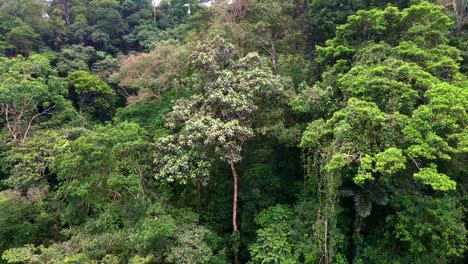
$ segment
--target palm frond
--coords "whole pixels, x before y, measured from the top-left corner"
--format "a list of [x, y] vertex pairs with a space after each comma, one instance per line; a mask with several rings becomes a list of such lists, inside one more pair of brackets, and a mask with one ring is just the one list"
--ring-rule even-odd
[[376, 184], [368, 184], [366, 189], [363, 191], [370, 201], [376, 204], [381, 205], [386, 205], [389, 201], [387, 192], [380, 186]]
[[340, 193], [341, 197], [351, 197], [355, 195], [355, 191], [351, 189], [342, 189]]
[[371, 212], [372, 208], [372, 203], [369, 199], [367, 195], [362, 192], [358, 192], [354, 197], [354, 203], [357, 215], [363, 218], [365, 218], [369, 216]]

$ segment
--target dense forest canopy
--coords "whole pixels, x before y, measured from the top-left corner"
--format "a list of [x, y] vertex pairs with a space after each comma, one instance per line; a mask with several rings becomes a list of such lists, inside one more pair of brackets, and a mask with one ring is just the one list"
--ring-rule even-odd
[[0, 263], [232, 263], [293, 264], [298, 263], [409, 264], [468, 263], [468, 253], [468, 0], [217, 0], [0, 0]]

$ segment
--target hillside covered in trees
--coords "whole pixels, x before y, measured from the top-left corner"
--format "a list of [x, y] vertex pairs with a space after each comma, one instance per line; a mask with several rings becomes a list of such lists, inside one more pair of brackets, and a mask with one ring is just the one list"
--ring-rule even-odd
[[468, 264], [468, 0], [217, 0], [0, 0], [0, 263], [143, 263], [356, 264]]

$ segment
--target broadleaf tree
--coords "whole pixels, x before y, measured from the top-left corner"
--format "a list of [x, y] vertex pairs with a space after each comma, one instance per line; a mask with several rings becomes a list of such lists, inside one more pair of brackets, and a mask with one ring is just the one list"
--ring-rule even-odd
[[[158, 153], [155, 160], [159, 170], [157, 177], [171, 181], [178, 180], [183, 182], [189, 180], [187, 177], [209, 176], [209, 165], [215, 157], [229, 165], [233, 178], [233, 200], [232, 217], [233, 235], [236, 242], [239, 238], [237, 218], [238, 204], [238, 187], [239, 175], [235, 165], [242, 161], [242, 153], [244, 144], [254, 136], [254, 127], [255, 117], [264, 99], [274, 101], [276, 96], [281, 95], [282, 87], [268, 66], [258, 54], [251, 53], [237, 60], [233, 59], [234, 47], [222, 39], [218, 38], [206, 43], [198, 43], [191, 57], [196, 77], [198, 77], [199, 92], [188, 99], [177, 101], [172, 112], [169, 116], [167, 126], [179, 132], [174, 135], [161, 139], [158, 145]], [[238, 248], [234, 247], [234, 262], [238, 264]], [[180, 172], [189, 170], [193, 173]]]

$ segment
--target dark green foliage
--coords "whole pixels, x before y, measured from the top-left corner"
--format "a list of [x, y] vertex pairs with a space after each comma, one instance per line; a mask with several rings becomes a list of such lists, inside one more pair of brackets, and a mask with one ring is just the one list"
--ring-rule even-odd
[[33, 0], [0, 0], [0, 263], [156, 263], [225, 264], [229, 263], [386, 264], [467, 263], [468, 115], [468, 81], [467, 0], [243, 0], [223, 1], [187, 0], [54, 0], [46, 2]]
[[21, 197], [20, 193], [13, 191], [4, 191], [0, 192], [0, 251], [13, 247], [19, 247], [29, 243], [42, 243], [51, 237], [53, 231], [51, 216], [45, 213], [46, 204], [43, 203], [37, 195], [42, 190], [33, 190], [28, 194], [29, 198]]
[[49, 167], [59, 153], [61, 153], [62, 149], [66, 143], [66, 139], [65, 134], [50, 130], [43, 130], [35, 133], [22, 144], [12, 147], [6, 158], [11, 176], [3, 182], [11, 188], [24, 194], [28, 192], [31, 188], [35, 188], [43, 192], [47, 191], [50, 182], [54, 180], [53, 174], [50, 171]]
[[38, 41], [39, 35], [27, 24], [20, 19], [16, 17], [10, 15], [0, 10], [0, 54], [7, 56], [14, 56], [20, 54], [27, 56], [33, 49], [38, 47]]
[[421, 263], [434, 262], [444, 263], [453, 257], [459, 257], [466, 249], [466, 228], [462, 221], [460, 208], [458, 208], [457, 202], [449, 198], [435, 198], [424, 196], [411, 196], [407, 197], [404, 196], [395, 198], [394, 205], [398, 211], [395, 215], [388, 217], [387, 221], [394, 230], [393, 235], [401, 244], [399, 245], [403, 252], [406, 252]]
[[95, 49], [89, 46], [73, 45], [74, 46], [65, 47], [57, 54], [56, 61], [56, 66], [61, 76], [66, 76], [73, 71], [82, 70], [86, 71], [89, 70], [91, 64], [95, 61], [96, 57]]
[[192, 93], [186, 89], [182, 89], [178, 91], [172, 90], [163, 94], [160, 99], [155, 102], [141, 102], [130, 105], [124, 108], [119, 108], [116, 113], [115, 118], [117, 122], [128, 121], [136, 123], [145, 128], [149, 131], [157, 133], [165, 129], [166, 116], [170, 113], [174, 101], [181, 98], [188, 98]]
[[144, 195], [145, 189], [142, 175], [148, 168], [148, 145], [145, 131], [137, 125], [124, 122], [115, 127], [107, 126], [96, 127], [94, 131], [82, 136], [72, 143], [56, 159], [52, 165], [52, 169], [57, 175], [58, 179], [61, 183], [56, 195], [67, 202], [63, 212], [63, 217], [66, 223], [77, 224], [88, 215], [99, 215], [103, 217], [107, 216], [99, 214], [103, 211], [107, 211], [109, 217], [117, 217], [113, 220], [108, 219], [102, 223], [108, 225], [118, 224], [123, 214], [129, 214], [132, 210], [125, 210], [117, 205], [131, 199], [138, 199]]

